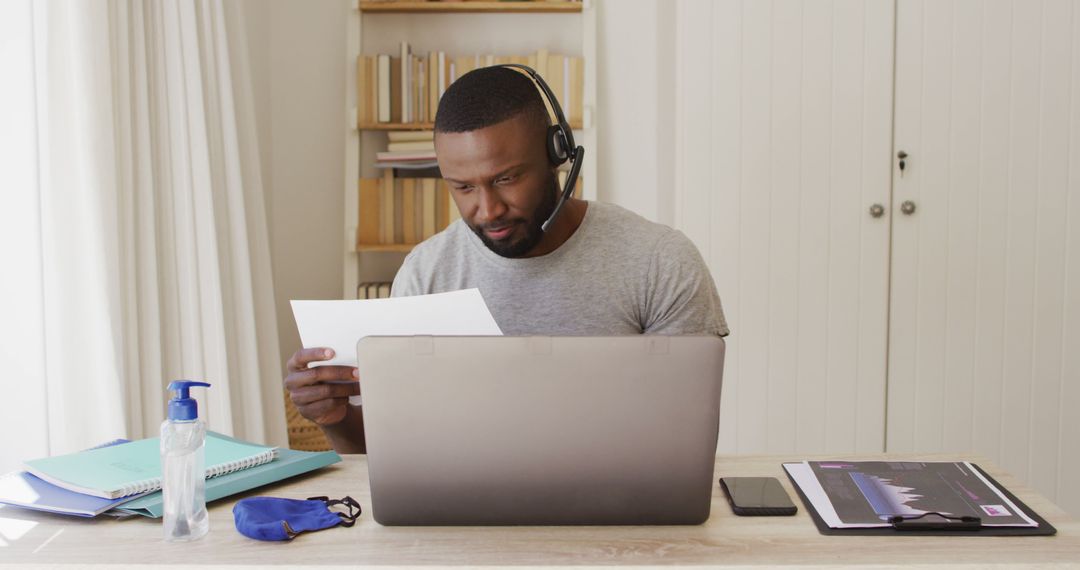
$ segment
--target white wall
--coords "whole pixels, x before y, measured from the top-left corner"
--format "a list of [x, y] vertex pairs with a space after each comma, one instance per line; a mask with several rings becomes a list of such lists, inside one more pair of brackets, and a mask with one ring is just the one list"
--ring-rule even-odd
[[652, 220], [671, 225], [673, 221], [674, 107], [674, 27], [675, 3], [655, 0], [598, 1], [598, 141], [599, 199], [624, 206]]
[[282, 360], [287, 359], [300, 345], [288, 301], [292, 299], [340, 299], [343, 243], [341, 188], [344, 182], [344, 143], [341, 131], [347, 120], [344, 107], [345, 75], [341, 57], [345, 50], [345, 22], [350, 3], [346, 0], [241, 0], [259, 123], [260, 150], [266, 195]]

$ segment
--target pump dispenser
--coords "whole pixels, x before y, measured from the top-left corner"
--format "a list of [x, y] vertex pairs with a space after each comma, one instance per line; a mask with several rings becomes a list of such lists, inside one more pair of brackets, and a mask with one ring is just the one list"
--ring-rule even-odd
[[176, 392], [176, 396], [169, 400], [167, 418], [161, 425], [160, 447], [163, 482], [162, 487], [164, 508], [163, 523], [165, 540], [170, 541], [187, 541], [199, 539], [209, 531], [209, 523], [205, 500], [205, 447], [206, 423], [198, 418], [198, 405], [196, 400], [190, 397], [190, 387], [210, 387], [209, 383], [179, 379], [170, 383], [166, 389]]

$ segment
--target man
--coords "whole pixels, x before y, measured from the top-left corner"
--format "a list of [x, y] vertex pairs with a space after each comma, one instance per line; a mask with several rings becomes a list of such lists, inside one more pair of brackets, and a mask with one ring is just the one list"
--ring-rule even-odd
[[[555, 209], [560, 193], [555, 165], [550, 161], [546, 141], [549, 117], [537, 88], [528, 76], [504, 66], [476, 69], [453, 83], [441, 99], [435, 123], [435, 146], [439, 167], [463, 219], [416, 247], [406, 258], [393, 283], [393, 297], [479, 288], [501, 330], [508, 335], [591, 335], [662, 334], [667, 335], [728, 334], [720, 302], [708, 270], [694, 245], [681, 233], [613, 205], [570, 199], [545, 233], [540, 227]], [[330, 349], [314, 348], [298, 350], [288, 362], [287, 389], [301, 414], [321, 426], [336, 450], [344, 453], [365, 452], [362, 408], [348, 405], [348, 397], [359, 393], [358, 383], [324, 384], [326, 380], [359, 379], [355, 368], [339, 366], [307, 367], [313, 362], [331, 358]]]

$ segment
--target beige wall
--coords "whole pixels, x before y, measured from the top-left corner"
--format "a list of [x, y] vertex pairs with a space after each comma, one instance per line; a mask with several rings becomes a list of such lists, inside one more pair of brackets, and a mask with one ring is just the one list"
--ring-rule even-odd
[[341, 298], [343, 238], [342, 189], [344, 181], [345, 71], [342, 55], [345, 51], [345, 22], [349, 8], [348, 0], [242, 0], [256, 105], [268, 219], [281, 352], [284, 361], [300, 346], [288, 300]]

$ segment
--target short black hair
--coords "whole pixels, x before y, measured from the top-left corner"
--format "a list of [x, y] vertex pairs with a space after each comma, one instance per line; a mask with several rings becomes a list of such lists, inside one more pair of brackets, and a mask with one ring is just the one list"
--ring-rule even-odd
[[508, 67], [493, 66], [476, 69], [465, 74], [452, 83], [444, 93], [439, 103], [434, 125], [435, 132], [446, 133], [457, 133], [478, 130], [510, 119], [522, 113], [526, 113], [546, 129], [551, 123], [544, 103], [537, 87], [531, 78], [519, 71]]

